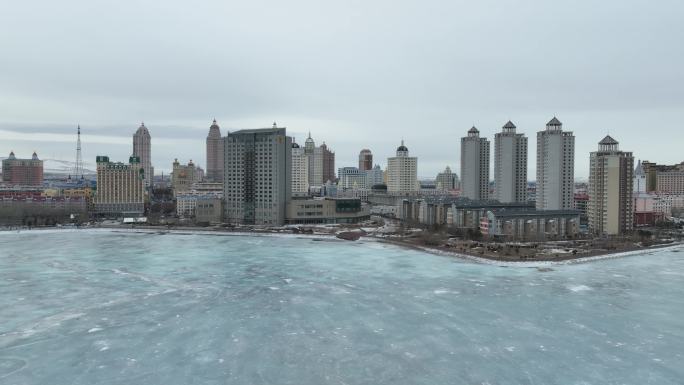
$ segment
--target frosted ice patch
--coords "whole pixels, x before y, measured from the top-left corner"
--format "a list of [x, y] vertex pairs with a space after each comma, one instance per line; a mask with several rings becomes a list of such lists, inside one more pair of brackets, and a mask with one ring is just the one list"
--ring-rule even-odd
[[583, 285], [572, 285], [574, 286], [570, 286], [567, 288], [571, 291], [576, 292], [590, 291], [592, 290], [589, 286]]
[[109, 350], [109, 344], [107, 341], [103, 340], [99, 340], [94, 343], [94, 346], [101, 352]]

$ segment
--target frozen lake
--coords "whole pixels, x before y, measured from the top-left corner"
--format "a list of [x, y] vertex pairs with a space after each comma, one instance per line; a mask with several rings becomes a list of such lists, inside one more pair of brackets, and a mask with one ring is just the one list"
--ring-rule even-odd
[[268, 237], [126, 233], [102, 231], [44, 231], [0, 234], [0, 384], [291, 384], [296, 385], [353, 384], [684, 384], [684, 249], [655, 251], [649, 254], [583, 264], [553, 266], [553, 271], [539, 271], [534, 268], [481, 265], [370, 242], [323, 241], [285, 237]]

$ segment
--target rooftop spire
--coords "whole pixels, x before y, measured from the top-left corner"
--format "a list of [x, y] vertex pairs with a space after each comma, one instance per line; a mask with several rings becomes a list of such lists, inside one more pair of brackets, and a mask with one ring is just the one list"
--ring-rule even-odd
[[547, 127], [558, 127], [562, 126], [562, 124], [555, 116], [547, 123]]
[[617, 151], [619, 148], [619, 142], [613, 138], [609, 135], [606, 135], [599, 143], [599, 151]]
[[514, 133], [516, 129], [516, 127], [513, 123], [513, 122], [509, 120], [503, 127], [503, 132], [510, 133]]

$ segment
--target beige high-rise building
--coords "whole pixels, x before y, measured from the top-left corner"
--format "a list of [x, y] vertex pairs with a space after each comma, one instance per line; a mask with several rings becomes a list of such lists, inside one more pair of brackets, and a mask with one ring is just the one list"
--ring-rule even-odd
[[388, 158], [387, 177], [387, 192], [402, 193], [411, 192], [419, 190], [417, 178], [417, 157], [409, 157], [409, 151], [402, 139], [401, 144], [397, 149], [395, 157]]
[[660, 165], [645, 160], [642, 165], [646, 180], [646, 191], [667, 194], [684, 195], [684, 162], [672, 165]]
[[619, 150], [619, 142], [607, 135], [599, 144], [599, 150], [590, 154], [589, 200], [587, 212], [589, 220], [589, 228], [594, 234], [616, 235], [623, 234], [633, 229], [634, 209], [633, 198], [633, 181], [634, 159], [631, 152], [624, 152]]
[[223, 156], [223, 140], [221, 136], [220, 128], [215, 119], [214, 119], [206, 139], [206, 175], [209, 182], [222, 182], [223, 180], [224, 161]]
[[171, 184], [174, 194], [174, 196], [187, 191], [191, 190], [193, 184], [202, 180], [202, 170], [194, 164], [192, 160], [191, 160], [185, 165], [179, 163], [177, 159], [175, 159], [172, 166]]
[[154, 174], [154, 169], [151, 163], [151, 136], [146, 126], [142, 122], [140, 126], [137, 130], [133, 137], [133, 156], [139, 157], [144, 173], [144, 183], [146, 187], [152, 186]]
[[495, 134], [495, 143], [494, 176], [496, 192], [495, 199], [502, 203], [527, 202], [527, 138], [521, 133], [516, 133], [516, 126], [509, 120], [502, 128], [502, 132]]
[[468, 132], [467, 136], [461, 138], [461, 182], [462, 196], [474, 200], [489, 200], [489, 180], [490, 158], [490, 142], [485, 138], [481, 138], [477, 129], [473, 126]]
[[322, 186], [329, 181], [334, 182], [336, 178], [335, 175], [335, 153], [330, 150], [324, 142], [321, 146], [316, 147], [310, 133], [305, 142], [304, 153], [308, 160], [308, 182], [310, 186]]
[[292, 171], [291, 175], [292, 181], [292, 196], [307, 196], [309, 189], [309, 183], [308, 179], [309, 175], [309, 164], [308, 159], [305, 153], [305, 149], [301, 147], [293, 141], [292, 146]]
[[545, 130], [537, 133], [537, 159], [536, 182], [536, 209], [541, 210], [569, 210], [574, 208], [574, 151], [575, 138], [572, 132], [562, 131], [562, 124], [555, 116], [547, 124]]
[[435, 180], [436, 190], [453, 190], [457, 188], [459, 184], [459, 180], [457, 174], [452, 172], [449, 166], [446, 166], [445, 170], [438, 174]]
[[97, 190], [94, 200], [94, 204], [95, 212], [101, 215], [135, 215], [144, 213], [145, 194], [144, 177], [144, 170], [138, 156], [131, 156], [128, 164], [110, 162], [109, 156], [97, 156], [96, 160], [97, 166]]

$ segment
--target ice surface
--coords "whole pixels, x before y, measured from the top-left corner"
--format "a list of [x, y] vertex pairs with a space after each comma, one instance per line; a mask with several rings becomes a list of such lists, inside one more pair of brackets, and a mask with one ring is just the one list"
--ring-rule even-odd
[[684, 377], [684, 280], [684, 253], [664, 250], [582, 264], [557, 265], [550, 271], [539, 271], [535, 268], [481, 264], [371, 242], [315, 241], [309, 237], [265, 237], [89, 231], [43, 231], [0, 233], [0, 384], [562, 384], [681, 384]]

